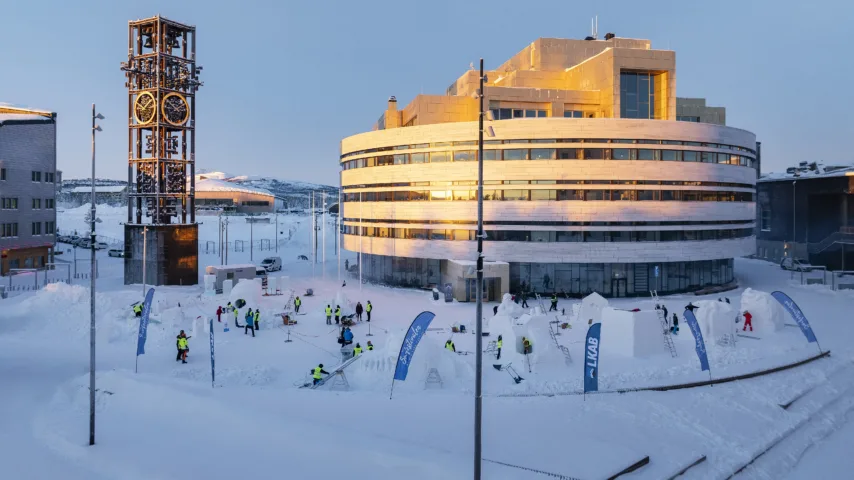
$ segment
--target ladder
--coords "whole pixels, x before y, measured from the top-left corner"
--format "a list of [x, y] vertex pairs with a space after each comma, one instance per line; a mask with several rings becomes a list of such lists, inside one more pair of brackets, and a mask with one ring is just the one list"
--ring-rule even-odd
[[443, 386], [443, 382], [439, 373], [436, 368], [429, 368], [428, 375], [425, 381], [425, 388], [430, 388], [431, 385], [438, 385], [439, 389]]
[[535, 293], [535, 297], [538, 302], [543, 314], [547, 312], [542, 296], [541, 296], [537, 293]]
[[295, 291], [293, 289], [289, 289], [289, 297], [285, 305], [283, 314], [284, 313], [289, 313], [293, 310], [294, 310]]
[[489, 342], [486, 349], [485, 349], [483, 353], [490, 354], [497, 354], [497, 342], [495, 341], [489, 341]]
[[[552, 340], [555, 344], [557, 348], [561, 351], [565, 359], [565, 363], [568, 367], [572, 363], [570, 354], [569, 349], [565, 346], [559, 343], [556, 337], [557, 333], [555, 330], [559, 327], [557, 322], [550, 322], [549, 327], [549, 334]], [[552, 329], [552, 324], [555, 324], [555, 329]]]
[[723, 346], [727, 346], [736, 347], [736, 341], [735, 334], [725, 334], [717, 339], [717, 344]]
[[[669, 322], [663, 310], [657, 309], [656, 311], [660, 319], [664, 344], [671, 354], [672, 359], [678, 356], [671, 335]], [[657, 291], [653, 290], [649, 292], [656, 306], [660, 306], [660, 300]]]

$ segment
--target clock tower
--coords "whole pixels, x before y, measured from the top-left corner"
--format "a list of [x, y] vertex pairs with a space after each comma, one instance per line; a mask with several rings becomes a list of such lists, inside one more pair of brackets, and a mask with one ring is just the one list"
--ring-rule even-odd
[[196, 65], [196, 28], [157, 16], [128, 22], [128, 60], [120, 66], [125, 73], [128, 93], [128, 208], [125, 229], [125, 284], [144, 283], [155, 285], [189, 285], [198, 283], [198, 225], [195, 221], [194, 188], [195, 160], [195, 99], [198, 88], [202, 86], [199, 77], [202, 67]]

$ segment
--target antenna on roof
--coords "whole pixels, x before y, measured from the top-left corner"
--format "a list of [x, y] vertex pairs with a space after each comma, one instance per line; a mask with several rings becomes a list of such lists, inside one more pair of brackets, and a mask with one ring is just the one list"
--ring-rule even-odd
[[598, 14], [591, 19], [591, 36], [593, 40], [599, 39], [598, 38]]

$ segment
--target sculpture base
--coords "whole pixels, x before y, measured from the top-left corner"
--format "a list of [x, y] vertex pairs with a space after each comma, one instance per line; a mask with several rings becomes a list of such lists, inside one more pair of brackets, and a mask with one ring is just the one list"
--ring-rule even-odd
[[[143, 283], [143, 262], [145, 262], [145, 283], [152, 285], [198, 285], [198, 224], [185, 224], [183, 225], [125, 225], [124, 280], [125, 285]], [[143, 258], [144, 249], [146, 259]], [[143, 249], [144, 239], [146, 244]], [[146, 233], [142, 233], [145, 227]]]

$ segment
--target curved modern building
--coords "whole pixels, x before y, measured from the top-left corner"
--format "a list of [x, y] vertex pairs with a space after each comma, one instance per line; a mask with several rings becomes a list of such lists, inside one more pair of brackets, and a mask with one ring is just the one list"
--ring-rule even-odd
[[[758, 164], [756, 135], [744, 130], [724, 126], [724, 109], [706, 106], [702, 99], [675, 98], [675, 53], [650, 49], [649, 41], [609, 37], [605, 40], [539, 39], [496, 70], [489, 72], [484, 101], [492, 113], [484, 148], [484, 208], [486, 297], [497, 300], [506, 291], [556, 292], [579, 296], [595, 291], [606, 296], [648, 295], [651, 289], [662, 293], [685, 292], [733, 282], [733, 257], [755, 253], [755, 187]], [[401, 111], [393, 98], [374, 130], [343, 139], [341, 146], [341, 180], [343, 191], [343, 248], [362, 254], [363, 276], [372, 282], [415, 287], [451, 284], [457, 300], [474, 300], [477, 202], [478, 72], [469, 71], [451, 86], [445, 96], [418, 96]]]

